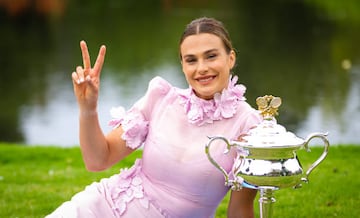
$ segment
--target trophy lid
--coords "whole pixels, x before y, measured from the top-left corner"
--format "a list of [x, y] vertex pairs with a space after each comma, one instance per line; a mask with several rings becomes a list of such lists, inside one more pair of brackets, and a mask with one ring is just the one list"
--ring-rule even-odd
[[275, 97], [271, 95], [264, 95], [266, 96], [256, 98], [256, 102], [258, 106], [258, 110], [263, 117], [263, 121], [254, 128], [250, 130], [246, 136], [242, 137], [243, 141], [242, 142], [252, 147], [288, 147], [299, 146], [303, 144], [304, 140], [298, 137], [294, 134], [292, 132], [288, 132], [282, 125], [277, 124], [275, 117], [278, 113], [278, 109], [282, 102], [280, 97]]

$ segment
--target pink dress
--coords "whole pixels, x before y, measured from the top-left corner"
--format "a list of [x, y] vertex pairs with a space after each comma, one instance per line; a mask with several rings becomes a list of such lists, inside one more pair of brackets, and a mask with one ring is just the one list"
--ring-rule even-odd
[[[195, 96], [191, 88], [181, 89], [172, 86], [162, 78], [156, 77], [150, 83], [146, 95], [142, 98], [127, 112], [121, 108], [116, 108], [111, 111], [114, 118], [110, 123], [115, 126], [121, 125], [125, 132], [121, 137], [126, 140], [128, 146], [132, 148], [143, 146], [143, 159], [138, 159], [130, 169], [123, 169], [120, 173], [90, 185], [83, 191], [75, 195], [70, 201], [66, 202], [56, 210], [48, 217], [169, 217], [213, 217], [217, 207], [227, 192], [229, 188], [224, 185], [224, 175], [212, 165], [205, 154], [205, 144], [209, 141], [208, 136], [222, 135], [233, 141], [261, 121], [257, 111], [250, 107], [243, 96], [246, 87], [240, 85], [236, 85], [237, 77], [230, 79], [228, 88], [215, 95], [213, 100], [206, 101]], [[235, 151], [223, 155], [225, 144], [220, 143], [213, 143], [211, 152], [212, 156], [226, 171], [230, 171], [235, 155]]]

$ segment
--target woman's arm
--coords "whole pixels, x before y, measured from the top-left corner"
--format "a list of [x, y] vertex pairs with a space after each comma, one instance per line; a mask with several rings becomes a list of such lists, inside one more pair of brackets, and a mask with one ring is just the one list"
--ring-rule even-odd
[[254, 206], [253, 208], [255, 198], [257, 193], [257, 190], [245, 188], [240, 189], [242, 190], [236, 191], [231, 191], [230, 202], [229, 200], [228, 211], [228, 218], [254, 218]]
[[130, 154], [134, 150], [126, 146], [126, 142], [121, 138], [123, 131], [122, 127], [120, 126], [112, 131], [106, 135], [104, 135], [99, 125], [97, 113], [89, 115], [80, 115], [80, 131], [79, 135], [80, 139], [80, 144], [82, 155], [86, 168], [90, 171], [101, 171], [106, 169], [110, 167]]
[[101, 46], [97, 59], [93, 67], [91, 67], [90, 56], [85, 41], [81, 41], [80, 44], [83, 60], [83, 67], [79, 66], [76, 68], [76, 72], [72, 72], [72, 76], [74, 91], [79, 107], [79, 123], [80, 127], [79, 131], [80, 145], [84, 162], [88, 170], [93, 171], [98, 171], [106, 169], [114, 164], [132, 152], [133, 150], [127, 147], [125, 141], [120, 138], [123, 131], [121, 127], [115, 129], [105, 136], [102, 131], [99, 122], [97, 111], [97, 105], [100, 83], [100, 75], [104, 61], [106, 50], [106, 46]]
[[[254, 189], [243, 188], [238, 191], [231, 191], [230, 201], [228, 207], [228, 218], [254, 218], [254, 200], [258, 191]], [[258, 112], [254, 110], [249, 115], [245, 121], [243, 127], [247, 127], [244, 129], [242, 129], [242, 132], [238, 138], [238, 141], [244, 141], [243, 137], [247, 135], [249, 130], [256, 127], [258, 123], [260, 123], [262, 119]]]

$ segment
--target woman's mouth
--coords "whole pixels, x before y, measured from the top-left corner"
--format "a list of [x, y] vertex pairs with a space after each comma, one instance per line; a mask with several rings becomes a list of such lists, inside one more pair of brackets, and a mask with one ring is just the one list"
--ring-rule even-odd
[[199, 78], [196, 79], [199, 83], [203, 84], [207, 84], [211, 82], [211, 81], [215, 79], [216, 76], [208, 76]]

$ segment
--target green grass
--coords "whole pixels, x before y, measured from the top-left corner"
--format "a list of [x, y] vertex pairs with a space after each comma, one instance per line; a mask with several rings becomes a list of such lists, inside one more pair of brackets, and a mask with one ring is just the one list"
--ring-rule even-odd
[[[107, 171], [98, 173], [86, 172], [79, 148], [41, 147], [34, 147], [14, 145], [0, 143], [0, 217], [42, 217], [53, 210], [64, 201], [68, 200], [72, 195], [84, 189], [86, 185], [118, 172], [120, 168], [131, 166], [135, 158], [141, 157], [141, 151], [137, 151], [123, 161]], [[359, 171], [360, 167], [360, 146], [348, 145], [344, 146], [331, 146], [328, 157], [313, 172], [309, 178], [309, 184], [304, 184], [301, 189], [283, 189], [275, 192], [275, 197], [277, 201], [274, 205], [274, 217], [309, 218], [314, 217], [357, 217], [360, 213], [360, 175]], [[322, 148], [314, 147], [310, 153], [301, 150], [297, 153], [305, 170], [322, 152]], [[216, 217], [226, 217], [226, 209], [229, 196], [227, 195], [217, 210]], [[255, 201], [255, 209], [256, 217], [259, 217], [258, 204]]]

